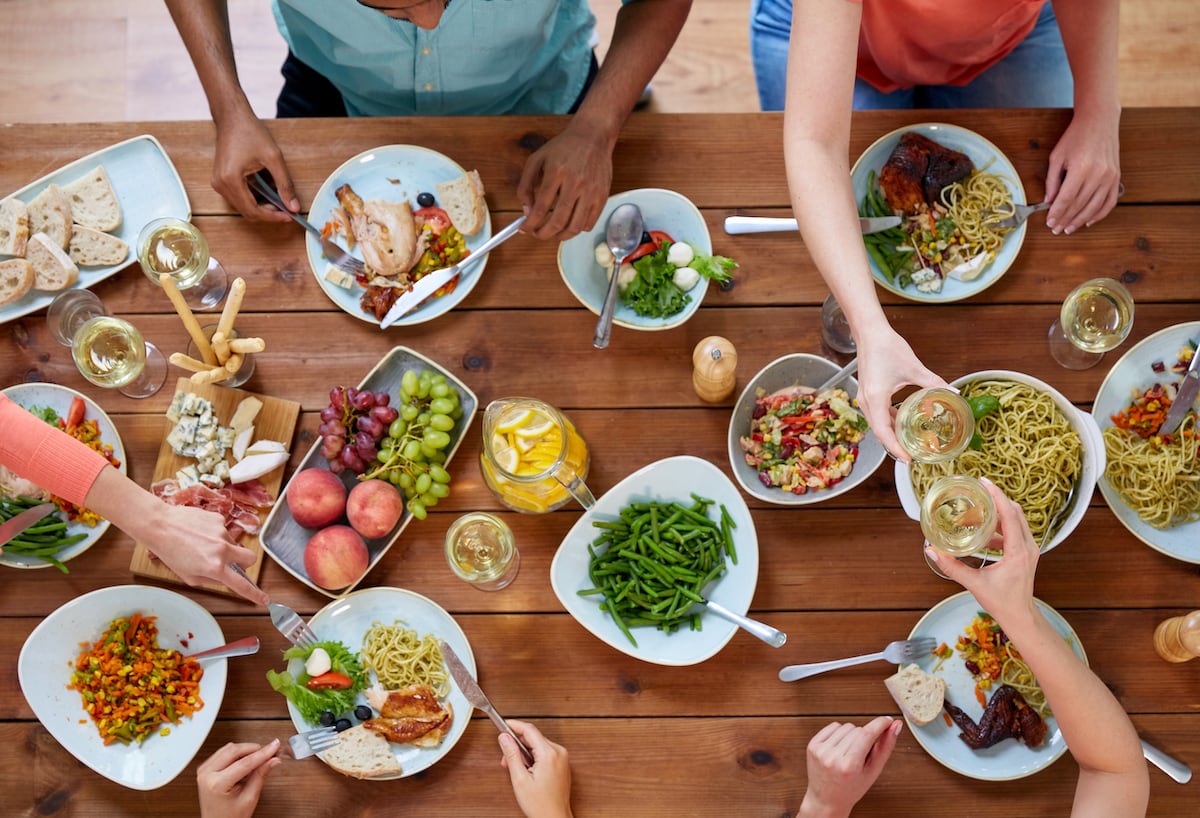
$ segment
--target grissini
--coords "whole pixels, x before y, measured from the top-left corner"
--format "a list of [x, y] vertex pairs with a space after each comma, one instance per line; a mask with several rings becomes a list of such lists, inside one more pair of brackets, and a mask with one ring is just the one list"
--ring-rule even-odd
[[219, 363], [212, 347], [174, 280], [168, 273], [161, 273], [158, 280], [171, 301], [185, 328], [201, 353], [203, 360], [211, 366], [216, 367]]

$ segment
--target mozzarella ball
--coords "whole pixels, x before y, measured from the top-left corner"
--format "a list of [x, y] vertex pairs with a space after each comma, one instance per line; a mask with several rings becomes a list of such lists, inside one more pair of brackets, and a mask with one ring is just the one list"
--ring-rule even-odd
[[596, 263], [602, 267], [609, 268], [613, 265], [614, 257], [609, 247], [602, 242], [596, 245], [594, 252]]
[[700, 274], [695, 270], [689, 267], [684, 266], [676, 269], [673, 276], [673, 283], [683, 291], [689, 291], [697, 285], [700, 279]]
[[686, 267], [694, 259], [694, 252], [689, 244], [685, 242], [675, 242], [670, 247], [668, 253], [668, 262], [678, 267]]
[[637, 275], [637, 271], [632, 264], [627, 263], [621, 265], [618, 275], [618, 287], [620, 291], [624, 291], [634, 279]]

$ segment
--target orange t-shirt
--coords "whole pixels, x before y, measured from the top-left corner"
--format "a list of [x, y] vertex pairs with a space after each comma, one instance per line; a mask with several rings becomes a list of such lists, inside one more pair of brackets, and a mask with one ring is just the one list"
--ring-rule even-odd
[[920, 85], [965, 85], [1004, 57], [1033, 30], [1046, 0], [859, 0], [848, 0], [863, 4], [857, 67], [857, 75], [884, 93]]

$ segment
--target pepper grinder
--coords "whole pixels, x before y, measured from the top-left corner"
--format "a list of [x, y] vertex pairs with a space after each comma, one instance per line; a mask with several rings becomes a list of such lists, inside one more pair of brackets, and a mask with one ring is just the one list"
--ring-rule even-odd
[[693, 387], [698, 396], [705, 401], [715, 403], [726, 400], [732, 393], [736, 385], [736, 375], [737, 353], [732, 343], [722, 336], [708, 336], [697, 344], [693, 352]]
[[1166, 661], [1175, 662], [1184, 662], [1200, 656], [1200, 610], [1185, 615], [1173, 617], [1165, 620], [1158, 625], [1154, 633], [1154, 646], [1159, 655]]

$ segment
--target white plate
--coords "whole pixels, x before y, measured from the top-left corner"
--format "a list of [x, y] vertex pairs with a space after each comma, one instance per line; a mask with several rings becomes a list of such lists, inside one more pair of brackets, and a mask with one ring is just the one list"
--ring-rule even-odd
[[[1163, 361], [1169, 366], [1175, 359], [1176, 354], [1189, 340], [1200, 341], [1200, 320], [1168, 327], [1149, 336], [1128, 350], [1112, 368], [1102, 383], [1094, 400], [1092, 417], [1101, 430], [1113, 426], [1111, 416], [1118, 413], [1131, 402], [1134, 388], [1141, 392], [1154, 384], [1169, 381], [1178, 382], [1180, 375], [1155, 374], [1150, 367], [1154, 362]], [[1099, 488], [1106, 502], [1123, 525], [1140, 540], [1161, 553], [1189, 563], [1200, 564], [1200, 521], [1165, 530], [1157, 529], [1144, 522], [1120, 497], [1103, 477], [1099, 482]]]
[[[126, 456], [122, 441], [110, 417], [91, 399], [72, 389], [49, 383], [25, 383], [13, 385], [1, 391], [14, 402], [28, 409], [32, 407], [50, 407], [61, 417], [65, 418], [75, 396], [82, 398], [86, 405], [85, 419], [95, 419], [103, 442], [110, 444], [113, 448], [113, 455], [121, 464], [118, 470], [127, 474]], [[60, 561], [66, 562], [89, 549], [109, 529], [110, 521], [102, 520], [93, 527], [77, 521], [68, 521], [66, 533], [69, 537], [83, 532], [88, 535], [85, 539], [63, 549], [57, 556]], [[26, 569], [49, 568], [52, 564], [33, 557], [5, 552], [0, 554], [0, 565]], [[56, 515], [65, 519], [65, 514], [59, 510]]]
[[[948, 148], [964, 153], [971, 159], [976, 168], [1005, 177], [1015, 203], [1025, 203], [1024, 189], [1014, 166], [995, 145], [980, 135], [962, 127], [941, 123], [924, 123], [900, 128], [876, 140], [856, 161], [851, 171], [855, 202], [861, 202], [865, 194], [868, 174], [874, 169], [877, 178], [880, 171], [905, 132], [917, 132]], [[1015, 259], [1024, 240], [1028, 224], [1024, 222], [1006, 237], [995, 258], [975, 280], [967, 282], [946, 278], [939, 293], [922, 293], [913, 286], [902, 288], [889, 282], [875, 263], [868, 257], [870, 271], [879, 286], [910, 300], [935, 303], [959, 301], [975, 295], [991, 286], [1007, 271]]]
[[[377, 621], [389, 626], [398, 618], [421, 636], [430, 633], [449, 644], [474, 677], [477, 673], [473, 652], [462, 629], [448, 613], [429, 598], [408, 590], [390, 587], [379, 587], [356, 591], [325, 606], [309, 620], [309, 625], [322, 641], [340, 641], [354, 653], [360, 650], [364, 634]], [[411, 776], [429, 768], [449, 752], [462, 736], [471, 720], [473, 709], [457, 685], [451, 683], [451, 691], [446, 700], [452, 708], [453, 721], [450, 730], [437, 747], [423, 748], [408, 744], [390, 744], [392, 750], [403, 771], [397, 775], [372, 777], [372, 781]], [[289, 700], [288, 710], [297, 731], [306, 731], [319, 726], [305, 720]], [[294, 676], [304, 669], [300, 659], [289, 662], [289, 670]], [[362, 693], [357, 696], [357, 704], [368, 704]]]
[[[121, 207], [122, 221], [118, 228], [109, 232], [127, 243], [130, 249], [125, 261], [117, 265], [100, 267], [81, 266], [75, 288], [84, 289], [108, 278], [137, 260], [137, 236], [143, 226], [153, 219], [169, 216], [190, 220], [191, 210], [184, 187], [176, 169], [157, 139], [148, 134], [129, 139], [86, 156], [14, 192], [10, 195], [28, 203], [52, 183], [63, 185], [75, 181], [97, 165], [104, 166]], [[48, 306], [57, 293], [31, 290], [20, 299], [0, 308], [0, 323], [12, 320]]]
[[195, 714], [170, 727], [169, 736], [153, 735], [140, 744], [105, 746], [96, 726], [82, 707], [80, 692], [68, 689], [75, 660], [82, 649], [80, 643], [94, 643], [116, 618], [140, 612], [145, 616], [157, 616], [158, 646], [193, 653], [222, 645], [226, 642], [218, 623], [202, 606], [178, 593], [155, 587], [129, 585], [104, 588], [81, 596], [59, 607], [38, 625], [24, 643], [17, 663], [20, 686], [35, 716], [67, 751], [100, 775], [134, 790], [152, 790], [168, 784], [186, 768], [203, 744], [220, 711], [227, 680], [227, 659], [204, 660], [199, 692], [205, 705]]
[[[1046, 720], [1048, 729], [1045, 743], [1035, 750], [1011, 738], [984, 750], [972, 750], [959, 737], [960, 730], [955, 726], [948, 726], [941, 714], [929, 725], [919, 726], [909, 721], [908, 727], [925, 750], [936, 760], [948, 768], [968, 777], [992, 781], [1011, 780], [1032, 775], [1056, 761], [1068, 748], [1053, 716]], [[958, 638], [982, 608], [969, 592], [963, 591], [940, 602], [921, 618], [911, 632], [910, 637], [929, 636], [953, 649]], [[946, 680], [946, 698], [978, 722], [983, 712], [975, 696], [975, 682], [956, 650], [953, 656], [945, 661], [937, 673]], [[1087, 657], [1077, 636], [1068, 623], [1051, 607], [1036, 598], [1035, 603], [1059, 633], [1069, 640], [1077, 655], [1087, 664]], [[935, 656], [927, 656], [915, 663], [928, 673], [936, 662]]]
[[719, 505], [723, 503], [737, 528], [733, 531], [738, 564], [727, 563], [727, 572], [708, 588], [708, 598], [739, 614], [747, 613], [757, 584], [759, 562], [758, 543], [753, 521], [741, 494], [725, 474], [708, 461], [692, 456], [678, 456], [654, 462], [631, 474], [603, 495], [570, 529], [557, 551], [551, 566], [551, 584], [561, 603], [575, 619], [598, 638], [618, 650], [643, 661], [661, 665], [680, 666], [700, 663], [720, 652], [738, 629], [734, 624], [702, 611], [702, 630], [694, 631], [684, 628], [669, 634], [649, 626], [632, 629], [638, 644], [635, 648], [608, 615], [599, 609], [600, 596], [578, 596], [578, 591], [592, 587], [588, 574], [589, 560], [588, 547], [600, 533], [592, 524], [593, 520], [608, 521], [618, 519], [620, 510], [632, 502], [677, 501], [691, 506], [691, 492], [716, 502], [709, 510], [710, 516], [719, 513]]
[[[324, 183], [313, 198], [308, 220], [319, 228], [328, 221], [334, 208], [339, 206], [335, 191], [343, 184], [349, 184], [362, 199], [398, 201], [407, 199], [416, 211], [418, 193], [427, 192], [437, 197], [436, 183], [451, 181], [463, 175], [465, 170], [451, 159], [432, 149], [411, 145], [389, 145], [368, 150], [344, 162]], [[324, 277], [329, 264], [316, 237], [305, 230], [308, 261], [316, 280], [328, 297], [345, 312], [361, 320], [378, 325], [379, 321], [372, 314], [362, 310], [359, 303], [364, 290], [359, 285], [347, 290], [328, 282]], [[487, 257], [469, 267], [461, 276], [453, 292], [429, 300], [397, 321], [395, 325], [411, 325], [425, 322], [444, 314], [466, 298], [480, 279], [488, 262]], [[492, 237], [490, 210], [481, 230], [465, 239], [467, 248], [473, 250]], [[351, 254], [361, 259], [361, 252], [356, 249]], [[335, 239], [340, 246], [346, 247], [344, 239]]]
[[[600, 314], [608, 284], [607, 270], [595, 262], [595, 246], [604, 242], [609, 216], [620, 204], [635, 203], [642, 212], [645, 231], [663, 230], [676, 240], [689, 243], [708, 254], [712, 253], [711, 238], [702, 214], [689, 199], [671, 190], [648, 188], [628, 191], [611, 196], [593, 228], [559, 244], [558, 263], [560, 274], [573, 295], [594, 314]], [[662, 318], [650, 318], [639, 315], [617, 298], [613, 321], [614, 325], [641, 330], [663, 330], [672, 328], [686, 322], [700, 306], [708, 287], [708, 279], [701, 277], [699, 283], [687, 293], [691, 300], [679, 313]]]

